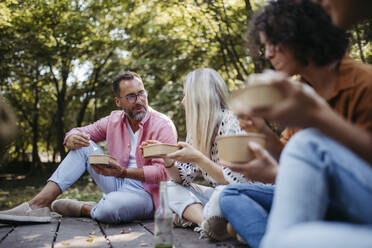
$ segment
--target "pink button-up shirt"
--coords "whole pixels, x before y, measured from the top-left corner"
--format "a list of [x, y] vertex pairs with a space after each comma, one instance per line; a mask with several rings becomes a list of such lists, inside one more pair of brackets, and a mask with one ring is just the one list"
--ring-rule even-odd
[[[159, 182], [168, 180], [167, 172], [163, 164], [163, 160], [159, 158], [155, 159], [144, 159], [140, 151], [139, 147], [144, 140], [157, 140], [163, 143], [176, 144], [177, 142], [177, 132], [173, 123], [170, 118], [163, 114], [156, 111], [149, 107], [146, 115], [140, 123], [138, 141], [136, 151], [136, 160], [138, 168], [143, 168], [145, 180], [142, 183], [145, 190], [151, 194], [156, 209], [157, 208], [159, 195]], [[65, 136], [64, 144], [70, 135], [81, 132], [90, 135], [91, 140], [98, 142], [106, 140], [109, 155], [117, 159], [120, 165], [127, 168], [129, 160], [129, 156], [131, 149], [130, 136], [126, 120], [127, 117], [124, 111], [117, 111], [113, 111], [110, 115], [99, 120], [92, 124], [83, 127], [71, 129]]]

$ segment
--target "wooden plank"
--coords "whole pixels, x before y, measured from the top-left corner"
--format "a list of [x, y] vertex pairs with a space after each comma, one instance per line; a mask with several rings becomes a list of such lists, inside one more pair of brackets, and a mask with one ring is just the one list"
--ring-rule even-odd
[[[199, 233], [195, 232], [194, 232], [192, 228], [184, 228], [176, 227], [173, 229], [173, 233], [174, 247], [181, 248], [201, 248], [199, 247], [208, 248], [223, 247], [227, 248], [242, 247], [247, 247], [247, 246], [239, 243], [238, 241], [234, 240], [229, 240], [218, 242], [214, 242], [210, 241], [207, 239], [199, 239]], [[152, 222], [150, 223], [146, 223], [145, 226], [147, 228], [153, 232], [154, 228], [154, 223]]]
[[8, 237], [8, 234], [14, 230], [14, 227], [9, 225], [1, 224], [0, 225], [0, 243]]
[[140, 222], [131, 222], [133, 223], [113, 225], [100, 224], [103, 228], [107, 238], [109, 240], [113, 247], [118, 248], [137, 248], [154, 247], [153, 238], [153, 234], [146, 230]]
[[[59, 227], [58, 226], [58, 219], [49, 224], [16, 226], [12, 232], [12, 226], [0, 226], [0, 238], [6, 236], [0, 243], [0, 247], [18, 248], [29, 247], [38, 247], [42, 248], [51, 247], [57, 227], [58, 229], [54, 247], [103, 247], [126, 248], [139, 248], [154, 247], [153, 231], [154, 227], [153, 220], [115, 225], [99, 224], [92, 219], [82, 218], [62, 218]], [[235, 241], [211, 242], [206, 239], [198, 240], [199, 234], [195, 232], [190, 228], [174, 228], [174, 246], [178, 248], [197, 248], [201, 247], [205, 248], [226, 247], [224, 248], [243, 247], [247, 247]], [[100, 229], [100, 225], [103, 230], [103, 235]]]
[[107, 242], [104, 236], [101, 232], [99, 227], [95, 221], [91, 219], [87, 218], [62, 218], [62, 219], [54, 246], [55, 248], [66, 247], [110, 247]]
[[14, 248], [33, 247], [37, 247], [42, 248], [51, 247], [55, 231], [58, 224], [58, 220], [54, 219], [51, 223], [43, 224], [34, 224], [18, 226], [11, 232], [8, 235], [0, 244], [0, 247], [10, 247]]
[[242, 247], [247, 247], [247, 246], [239, 243], [238, 241], [234, 240], [219, 241], [219, 242], [215, 241], [211, 241], [207, 239], [199, 239], [200, 233], [195, 232], [190, 228], [182, 228], [176, 227], [178, 228], [174, 228], [174, 243], [176, 247], [183, 248], [196, 248], [201, 247], [206, 248], [223, 247], [227, 248]]

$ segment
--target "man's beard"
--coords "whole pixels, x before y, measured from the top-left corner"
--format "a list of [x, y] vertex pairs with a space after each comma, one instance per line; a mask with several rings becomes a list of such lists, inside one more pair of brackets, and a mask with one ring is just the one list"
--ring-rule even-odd
[[139, 113], [135, 114], [132, 110], [129, 110], [124, 108], [124, 111], [130, 118], [135, 120], [138, 121], [142, 120], [145, 116], [147, 112], [147, 108], [144, 105], [138, 104], [131, 109], [134, 109], [140, 106], [143, 107], [143, 111]]

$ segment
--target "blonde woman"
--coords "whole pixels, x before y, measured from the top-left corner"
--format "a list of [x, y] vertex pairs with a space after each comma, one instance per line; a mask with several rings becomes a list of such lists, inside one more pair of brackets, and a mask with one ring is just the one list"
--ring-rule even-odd
[[[216, 138], [225, 135], [244, 133], [244, 131], [240, 128], [238, 119], [228, 110], [226, 101], [228, 96], [228, 91], [225, 83], [219, 73], [212, 69], [206, 68], [201, 68], [191, 72], [185, 77], [184, 84], [184, 96], [182, 102], [185, 108], [186, 114], [186, 123], [187, 133], [186, 142], [179, 142], [178, 145], [181, 149], [171, 154], [164, 158], [168, 174], [171, 179], [169, 190], [170, 207], [176, 213], [175, 224], [184, 227], [193, 225], [191, 223], [197, 224], [203, 235], [218, 240], [227, 238], [226, 227], [226, 221], [219, 212], [217, 192], [213, 195], [214, 202], [209, 204], [208, 211], [204, 211], [204, 216], [209, 218], [203, 218], [203, 208], [216, 190], [216, 186], [232, 183], [247, 182], [247, 180], [244, 176], [218, 164], [219, 160]], [[193, 181], [198, 175], [202, 176], [210, 186], [205, 186], [193, 183]], [[157, 141], [147, 141], [142, 144], [145, 145]]]

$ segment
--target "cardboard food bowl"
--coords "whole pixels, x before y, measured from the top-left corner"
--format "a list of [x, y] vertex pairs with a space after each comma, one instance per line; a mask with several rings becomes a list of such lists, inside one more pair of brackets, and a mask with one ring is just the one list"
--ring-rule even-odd
[[279, 89], [273, 85], [269, 84], [254, 84], [256, 85], [247, 86], [239, 90], [232, 92], [228, 101], [228, 105], [233, 112], [237, 114], [241, 113], [245, 109], [249, 109], [269, 107], [278, 103], [283, 100], [283, 96]]
[[246, 163], [254, 159], [254, 155], [252, 151], [248, 147], [248, 143], [251, 141], [257, 143], [263, 147], [266, 145], [266, 140], [265, 135], [257, 133], [246, 133], [248, 134], [237, 135], [221, 136], [216, 139], [218, 147], [219, 158], [222, 160], [234, 163]]
[[114, 160], [116, 160], [116, 159], [108, 155], [104, 154], [93, 154], [89, 155], [89, 164], [109, 164], [110, 158]]
[[234, 113], [239, 114], [246, 109], [263, 108], [272, 106], [278, 103], [284, 99], [284, 97], [282, 93], [277, 86], [272, 83], [281, 76], [276, 72], [269, 70], [263, 73], [259, 74], [251, 74], [249, 77], [245, 87], [241, 89], [234, 91], [230, 96], [228, 103], [230, 108]]
[[160, 156], [175, 152], [176, 151], [180, 149], [176, 145], [168, 144], [149, 144], [151, 145], [144, 146], [143, 149], [143, 154], [144, 158], [153, 158], [160, 157]]

